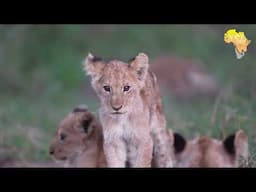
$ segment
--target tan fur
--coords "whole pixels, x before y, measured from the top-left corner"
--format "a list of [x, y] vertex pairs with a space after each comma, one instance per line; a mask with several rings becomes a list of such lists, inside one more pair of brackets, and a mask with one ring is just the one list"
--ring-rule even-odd
[[206, 96], [215, 97], [219, 91], [219, 87], [218, 83], [213, 75], [206, 71], [206, 70], [203, 66], [203, 64], [199, 61], [188, 59], [184, 59], [172, 56], [160, 56], [155, 58], [152, 62], [152, 70], [158, 77], [159, 83], [162, 89], [170, 91], [170, 93], [178, 99], [183, 99], [196, 98], [199, 96]]
[[248, 157], [248, 139], [245, 133], [241, 130], [236, 132], [234, 141], [235, 153], [231, 154], [226, 150], [223, 144], [223, 141], [206, 136], [202, 136], [188, 141], [183, 151], [179, 153], [175, 154], [175, 160], [174, 167], [238, 167], [239, 165], [240, 158], [247, 159]]
[[[73, 112], [69, 114], [61, 121], [51, 144], [50, 149], [51, 155], [54, 160], [61, 163], [67, 167], [106, 167], [106, 162], [103, 150], [103, 142], [102, 129], [100, 124], [97, 120], [94, 114], [86, 110], [87, 111]], [[61, 135], [66, 135], [64, 140], [61, 140]], [[88, 122], [87, 125], [82, 122]]]
[[[146, 54], [141, 53], [132, 61], [128, 64], [118, 60], [112, 60], [108, 62], [101, 60], [96, 60], [92, 54], [89, 54], [85, 62], [85, 68], [87, 72], [92, 78], [91, 84], [102, 102], [99, 110], [100, 120], [103, 126], [104, 144], [104, 150], [107, 162], [109, 167], [125, 167], [126, 162], [132, 167], [150, 167], [153, 154], [156, 167], [172, 167], [171, 148], [166, 127], [166, 121], [163, 112], [160, 94], [155, 75], [148, 71], [148, 58]], [[130, 86], [130, 90], [124, 91], [126, 86]], [[108, 91], [105, 90], [104, 86], [110, 86]]]

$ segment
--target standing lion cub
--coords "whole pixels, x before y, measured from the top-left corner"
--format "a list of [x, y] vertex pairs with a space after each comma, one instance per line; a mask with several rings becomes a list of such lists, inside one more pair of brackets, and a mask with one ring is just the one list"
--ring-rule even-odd
[[60, 163], [66, 167], [106, 167], [106, 163], [104, 154], [103, 149], [103, 142], [102, 129], [100, 124], [97, 120], [94, 114], [88, 111], [86, 108], [76, 107], [73, 112], [69, 114], [61, 121], [51, 144], [49, 152], [53, 159]]
[[166, 126], [166, 120], [163, 112], [161, 99], [157, 82], [155, 75], [148, 70], [149, 66], [149, 60], [147, 55], [143, 53], [138, 54], [131, 62], [127, 63], [117, 60], [105, 61], [96, 57], [89, 53], [85, 61], [84, 68], [91, 77], [91, 83], [93, 87], [100, 99], [101, 103], [99, 111], [100, 120], [103, 127], [104, 144], [103, 145], [108, 167], [125, 167], [127, 161], [129, 167], [151, 167], [152, 153], [155, 160], [153, 164], [157, 167], [172, 167], [173, 165], [171, 154], [172, 143], [169, 142], [168, 133]]

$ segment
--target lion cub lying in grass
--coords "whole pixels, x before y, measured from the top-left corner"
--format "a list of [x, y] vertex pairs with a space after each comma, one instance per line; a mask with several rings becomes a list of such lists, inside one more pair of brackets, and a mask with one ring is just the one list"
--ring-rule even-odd
[[103, 149], [103, 140], [102, 129], [100, 124], [97, 120], [94, 114], [90, 112], [85, 108], [77, 107], [61, 121], [51, 144], [49, 152], [53, 159], [58, 163], [60, 163], [66, 167], [106, 167], [106, 163], [104, 154]]
[[240, 159], [247, 160], [248, 158], [248, 137], [241, 129], [234, 134], [227, 136], [223, 141], [215, 139], [205, 136], [203, 136], [187, 141], [184, 137], [177, 133], [174, 133], [174, 138], [175, 160], [174, 167], [239, 167]]

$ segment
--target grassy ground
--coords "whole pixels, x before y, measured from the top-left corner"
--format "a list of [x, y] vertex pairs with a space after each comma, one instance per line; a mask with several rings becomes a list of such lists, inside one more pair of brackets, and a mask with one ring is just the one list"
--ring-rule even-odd
[[[189, 138], [199, 134], [209, 134], [215, 137], [223, 137], [242, 127], [249, 135], [250, 149], [254, 151], [256, 132], [256, 98], [255, 53], [256, 25], [113, 25], [0, 25], [0, 31], [0, 160], [8, 157], [23, 161], [45, 161], [50, 160], [48, 153], [49, 144], [59, 121], [75, 106], [83, 103], [88, 105], [91, 110], [96, 111], [99, 104], [88, 88], [89, 78], [85, 76], [82, 70], [82, 62], [89, 51], [97, 55], [107, 58], [115, 57], [126, 61], [133, 57], [139, 52], [146, 52], [151, 58], [165, 54], [170, 54], [186, 58], [199, 59], [203, 61], [206, 68], [215, 75], [222, 87], [221, 95], [213, 101], [200, 100], [190, 103], [180, 103], [175, 101], [168, 92], [163, 93], [164, 101], [164, 107], [168, 121], [168, 126], [174, 130], [180, 132]], [[244, 31], [252, 42], [244, 58], [236, 60], [233, 45], [224, 43], [223, 38], [224, 32], [230, 28], [235, 28], [240, 31]]]

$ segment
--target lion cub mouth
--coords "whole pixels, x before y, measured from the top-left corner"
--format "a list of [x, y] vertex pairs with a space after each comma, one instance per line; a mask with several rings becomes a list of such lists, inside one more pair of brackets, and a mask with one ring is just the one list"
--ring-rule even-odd
[[117, 115], [125, 114], [127, 112], [113, 112], [110, 114]]

